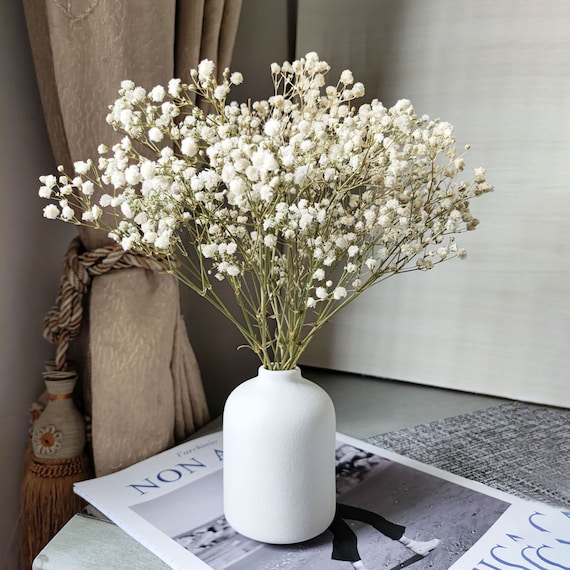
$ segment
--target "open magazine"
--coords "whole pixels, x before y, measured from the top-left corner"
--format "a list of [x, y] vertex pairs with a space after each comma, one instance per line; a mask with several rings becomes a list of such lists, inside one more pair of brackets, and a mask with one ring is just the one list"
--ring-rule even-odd
[[[532, 503], [337, 433], [337, 514], [335, 525], [318, 537], [303, 543], [288, 546], [262, 544], [238, 534], [226, 521], [223, 514], [222, 483], [223, 450], [221, 431], [182, 444], [114, 474], [74, 484], [76, 492], [174, 569], [253, 570], [350, 569], [350, 552], [356, 552], [366, 568], [394, 570], [412, 566], [414, 570], [511, 570], [515, 568], [533, 570], [570, 569], [570, 512], [540, 503]], [[385, 527], [405, 526], [405, 537], [424, 542], [438, 538], [441, 542], [426, 555], [416, 554], [389, 535]]]

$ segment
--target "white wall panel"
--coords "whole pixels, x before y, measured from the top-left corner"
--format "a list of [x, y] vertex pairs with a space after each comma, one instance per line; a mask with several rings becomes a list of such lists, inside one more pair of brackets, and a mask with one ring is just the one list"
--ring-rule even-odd
[[467, 155], [467, 167], [485, 166], [496, 192], [473, 201], [472, 209], [482, 222], [476, 231], [459, 237], [470, 253], [466, 262], [451, 261], [427, 273], [402, 274], [369, 291], [337, 317], [311, 345], [303, 360], [305, 364], [570, 407], [569, 357], [570, 333], [570, 246], [570, 33], [570, 3], [562, 1], [472, 0], [389, 1], [365, 0], [300, 0], [298, 54], [313, 50], [333, 65], [333, 77], [348, 66], [367, 87], [367, 98], [378, 97], [388, 106], [402, 96], [411, 99], [420, 114], [426, 113], [454, 123], [459, 146], [469, 142], [473, 148]]

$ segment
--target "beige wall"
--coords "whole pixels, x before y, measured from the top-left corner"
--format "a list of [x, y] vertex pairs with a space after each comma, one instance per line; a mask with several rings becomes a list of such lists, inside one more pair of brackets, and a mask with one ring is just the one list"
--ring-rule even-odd
[[22, 457], [27, 435], [29, 406], [42, 390], [42, 369], [44, 360], [52, 355], [52, 347], [42, 338], [42, 322], [44, 314], [54, 302], [60, 274], [62, 255], [75, 232], [74, 228], [48, 222], [42, 218], [42, 201], [37, 197], [38, 175], [55, 171], [37, 91], [21, 3], [13, 0], [0, 3], [2, 81], [0, 85], [0, 192], [1, 196], [0, 221], [0, 494], [0, 566], [9, 570], [16, 567], [17, 552], [15, 531], [18, 513]]

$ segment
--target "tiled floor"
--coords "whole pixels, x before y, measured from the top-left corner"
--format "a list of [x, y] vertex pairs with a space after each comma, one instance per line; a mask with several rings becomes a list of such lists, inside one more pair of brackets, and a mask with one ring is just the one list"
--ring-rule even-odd
[[313, 368], [303, 368], [303, 375], [318, 384], [329, 393], [335, 405], [337, 416], [337, 431], [362, 439], [374, 435], [461, 414], [504, 403], [503, 399], [408, 383], [380, 379]]

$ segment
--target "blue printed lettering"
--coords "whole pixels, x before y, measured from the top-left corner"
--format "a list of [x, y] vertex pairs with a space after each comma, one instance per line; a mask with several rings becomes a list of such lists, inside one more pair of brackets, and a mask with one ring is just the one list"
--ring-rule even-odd
[[149, 489], [154, 488], [158, 489], [159, 487], [160, 486], [155, 483], [154, 483], [149, 479], [151, 478], [146, 478], [143, 480], [148, 482], [148, 484], [132, 484], [126, 486], [137, 490], [141, 495], [147, 494], [145, 493], [148, 492], [142, 489]]

